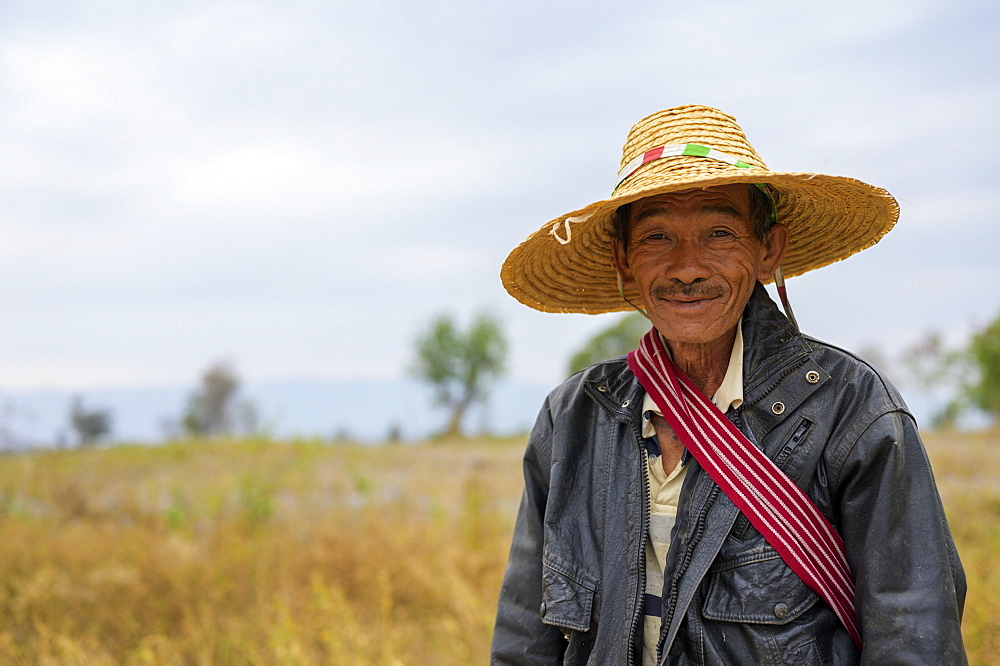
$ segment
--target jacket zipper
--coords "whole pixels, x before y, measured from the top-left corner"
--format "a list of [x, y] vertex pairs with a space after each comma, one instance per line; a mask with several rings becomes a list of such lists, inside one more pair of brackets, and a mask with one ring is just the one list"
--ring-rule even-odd
[[[713, 483], [712, 489], [697, 518], [694, 538], [688, 544], [685, 550], [684, 558], [671, 578], [670, 593], [668, 598], [663, 601], [668, 604], [667, 615], [663, 619], [657, 646], [658, 664], [664, 664], [666, 656], [664, 649], [666, 637], [673, 620], [676, 610], [676, 600], [679, 582], [686, 572], [693, 557], [693, 550], [701, 540], [706, 528], [707, 514], [714, 504], [721, 490], [718, 485]], [[742, 411], [737, 407], [736, 413], [738, 420]]]
[[708, 512], [714, 504], [720, 491], [719, 485], [714, 485], [697, 519], [695, 537], [689, 543], [685, 551], [684, 558], [677, 570], [671, 578], [668, 613], [663, 620], [657, 646], [658, 663], [663, 664], [666, 656], [664, 652], [666, 634], [668, 633], [676, 610], [676, 601], [678, 582], [684, 575], [690, 564], [695, 546], [700, 542], [705, 530], [705, 526]]
[[638, 624], [644, 611], [642, 601], [645, 588], [645, 579], [646, 555], [645, 550], [648, 531], [650, 494], [649, 481], [647, 476], [648, 458], [648, 453], [642, 443], [641, 433], [636, 433], [633, 427], [632, 432], [637, 438], [639, 453], [640, 475], [643, 487], [643, 500], [641, 504], [641, 530], [637, 561], [638, 572], [638, 581], [635, 596], [635, 609], [632, 619], [626, 648], [627, 652], [626, 663], [630, 665], [634, 664], [635, 642]]
[[[815, 423], [806, 418], [802, 418], [791, 435], [773, 461], [783, 472], [785, 463], [798, 446], [806, 437]], [[730, 534], [739, 541], [745, 540], [752, 527], [748, 519], [741, 511]], [[745, 424], [745, 419], [740, 418], [741, 422]], [[737, 409], [737, 415], [742, 413]]]
[[813, 423], [809, 419], [803, 418], [789, 439], [776, 457], [774, 462], [780, 468], [805, 437], [812, 427]]

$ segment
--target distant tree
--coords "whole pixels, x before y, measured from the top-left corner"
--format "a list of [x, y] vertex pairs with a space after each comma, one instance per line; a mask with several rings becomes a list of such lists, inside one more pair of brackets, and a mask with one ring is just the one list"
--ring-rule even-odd
[[962, 350], [949, 348], [940, 332], [931, 330], [925, 333], [913, 343], [902, 350], [899, 356], [903, 382], [921, 390], [931, 397], [936, 403], [945, 405], [930, 417], [934, 428], [952, 428], [966, 409], [964, 397], [967, 392], [968, 375], [971, 370], [966, 353]]
[[928, 388], [941, 385], [943, 381], [950, 380], [955, 354], [946, 347], [944, 338], [940, 332], [931, 330], [925, 333], [912, 344], [902, 350], [900, 357], [908, 381], [921, 387]]
[[386, 443], [393, 444], [399, 444], [402, 440], [402, 427], [397, 421], [390, 424], [386, 438]]
[[459, 330], [451, 316], [443, 314], [433, 318], [428, 329], [416, 339], [416, 358], [410, 370], [415, 377], [430, 385], [434, 392], [435, 402], [449, 410], [448, 424], [444, 432], [445, 436], [462, 437], [462, 421], [470, 405], [487, 398], [489, 385], [503, 374], [507, 345], [501, 326], [495, 318], [484, 313], [474, 319], [466, 331]]
[[19, 442], [12, 426], [17, 409], [15, 403], [8, 399], [4, 399], [0, 405], [0, 450], [7, 451], [19, 448]]
[[202, 376], [199, 389], [190, 396], [181, 424], [184, 430], [188, 435], [209, 437], [232, 434], [236, 432], [252, 433], [256, 426], [256, 409], [248, 400], [238, 401], [237, 396], [241, 381], [231, 363], [219, 362], [208, 368]]
[[975, 371], [973, 378], [968, 385], [968, 395], [972, 403], [987, 414], [995, 421], [1000, 421], [1000, 314], [993, 321], [973, 336], [968, 349], [968, 357]]
[[70, 412], [70, 424], [77, 437], [78, 446], [88, 446], [93, 444], [101, 438], [110, 433], [111, 429], [111, 415], [108, 410], [92, 409], [86, 409], [81, 397], [75, 397], [72, 402]]
[[951, 428], [966, 412], [978, 410], [995, 422], [1000, 422], [1000, 314], [993, 321], [974, 333], [965, 345], [955, 348], [948, 348], [941, 333], [930, 331], [901, 353], [901, 360], [911, 382], [946, 402], [945, 407], [933, 417], [934, 426]]
[[613, 324], [602, 330], [588, 340], [571, 358], [568, 365], [568, 374], [573, 374], [598, 362], [618, 357], [636, 349], [641, 338], [651, 327], [649, 320], [639, 313], [635, 312], [626, 315]]

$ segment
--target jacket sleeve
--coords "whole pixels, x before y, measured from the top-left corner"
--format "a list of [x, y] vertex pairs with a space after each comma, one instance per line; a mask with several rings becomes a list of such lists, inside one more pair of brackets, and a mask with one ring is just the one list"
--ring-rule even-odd
[[862, 664], [967, 664], [960, 625], [966, 590], [965, 575], [954, 544], [926, 454], [912, 417], [901, 410], [880, 415], [865, 428], [845, 457], [836, 479], [841, 526], [849, 561], [855, 576], [857, 610], [863, 638]]
[[561, 664], [566, 642], [559, 628], [542, 623], [542, 567], [544, 520], [550, 479], [552, 425], [547, 401], [532, 431], [524, 458], [524, 472], [525, 486], [517, 518], [507, 566], [500, 593], [491, 654], [491, 664]]

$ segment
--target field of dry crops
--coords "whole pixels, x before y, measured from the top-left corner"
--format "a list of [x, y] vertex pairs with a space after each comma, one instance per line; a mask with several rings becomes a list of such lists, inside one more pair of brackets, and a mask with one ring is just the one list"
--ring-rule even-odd
[[[495, 604], [520, 489], [521, 441], [373, 447], [337, 446], [316, 442], [232, 441], [3, 455], [0, 467], [0, 664], [485, 664]], [[971, 584], [964, 627], [972, 663], [987, 664], [1000, 652], [1000, 581], [992, 554], [1000, 551], [1000, 434], [928, 435], [928, 446]]]

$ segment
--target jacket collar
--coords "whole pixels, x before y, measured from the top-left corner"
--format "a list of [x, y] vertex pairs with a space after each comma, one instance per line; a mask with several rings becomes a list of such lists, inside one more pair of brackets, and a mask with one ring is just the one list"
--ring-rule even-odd
[[761, 390], [766, 390], [766, 386], [775, 380], [774, 375], [791, 366], [800, 364], [812, 350], [800, 333], [779, 310], [763, 286], [758, 282], [745, 309], [743, 318], [744, 334], [744, 392], [746, 400], [756, 399]]
[[615, 420], [632, 423], [636, 426], [637, 432], [641, 432], [641, 413], [642, 399], [645, 391], [628, 366], [626, 358], [622, 357], [599, 366], [604, 372], [584, 381], [584, 387], [587, 393], [603, 407], [611, 412]]
[[770, 431], [786, 418], [815, 391], [830, 379], [828, 372], [816, 362], [811, 345], [779, 310], [762, 285], [758, 283], [745, 311], [743, 320], [745, 341], [744, 362], [744, 403], [740, 411], [752, 416], [753, 422], [763, 432]]

